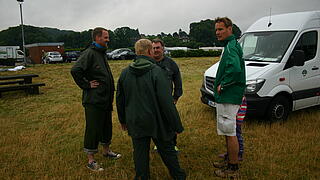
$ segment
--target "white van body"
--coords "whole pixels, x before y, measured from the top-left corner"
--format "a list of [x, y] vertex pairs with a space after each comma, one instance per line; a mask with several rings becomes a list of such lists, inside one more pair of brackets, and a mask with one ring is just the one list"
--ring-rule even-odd
[[[246, 32], [244, 33], [239, 41], [244, 53], [243, 57], [245, 61], [247, 86], [245, 93], [248, 105], [248, 112], [256, 115], [265, 116], [271, 119], [286, 119], [290, 111], [294, 111], [300, 109], [320, 104], [320, 11], [313, 11], [311, 12], [300, 12], [263, 17], [250, 26]], [[213, 89], [213, 84], [219, 64], [218, 62], [204, 72], [204, 83], [201, 89], [202, 96], [201, 99], [203, 103], [214, 106]]]
[[19, 48], [19, 46], [0, 46], [0, 59], [2, 60], [6, 59], [23, 60], [24, 56], [23, 50], [22, 52]]

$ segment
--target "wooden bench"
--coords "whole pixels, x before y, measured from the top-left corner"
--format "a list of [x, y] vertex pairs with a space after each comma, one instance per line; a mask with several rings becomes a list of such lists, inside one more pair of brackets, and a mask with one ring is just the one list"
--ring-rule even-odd
[[45, 86], [45, 84], [43, 83], [32, 83], [32, 78], [36, 77], [40, 77], [38, 75], [34, 74], [24, 74], [20, 75], [4, 76], [0, 76], [0, 98], [3, 91], [4, 92], [20, 90], [24, 90], [27, 94], [39, 94], [39, 87], [41, 86]]
[[32, 83], [32, 78], [36, 77], [40, 77], [36, 74], [22, 74], [20, 75], [4, 76], [0, 76], [0, 82], [1, 80], [5, 80], [20, 79], [24, 79], [24, 82], [25, 84]]
[[4, 85], [13, 84], [23, 84], [26, 82], [23, 80], [17, 80], [15, 81], [10, 81], [0, 82], [0, 85]]

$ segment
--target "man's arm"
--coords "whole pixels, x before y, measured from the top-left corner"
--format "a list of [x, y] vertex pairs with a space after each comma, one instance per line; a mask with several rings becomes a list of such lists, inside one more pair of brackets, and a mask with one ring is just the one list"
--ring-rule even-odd
[[172, 80], [174, 85], [174, 89], [173, 96], [175, 102], [178, 101], [179, 97], [181, 97], [183, 93], [182, 84], [182, 80], [180, 71], [178, 65], [173, 61], [172, 65], [174, 74], [173, 73], [173, 78]]
[[175, 105], [173, 103], [173, 98], [170, 92], [170, 85], [165, 74], [160, 71], [158, 71], [156, 77], [155, 82], [156, 94], [159, 105], [160, 111], [161, 111], [161, 115], [167, 120], [171, 127], [176, 133], [180, 133], [183, 131], [183, 127], [177, 110]]
[[78, 86], [82, 89], [88, 89], [92, 87], [98, 86], [97, 82], [94, 82], [94, 81], [90, 83], [85, 77], [85, 72], [87, 71], [91, 64], [91, 60], [88, 56], [87, 54], [83, 54], [83, 55], [79, 57], [78, 61], [76, 63], [72, 68], [71, 71], [71, 75], [72, 75], [74, 80]]
[[116, 98], [116, 102], [118, 117], [120, 123], [121, 123], [123, 131], [124, 130], [126, 130], [126, 126], [125, 111], [125, 97], [122, 84], [123, 78], [124, 78], [125, 70], [121, 73], [121, 74], [118, 81], [117, 85]]
[[225, 72], [223, 76], [221, 81], [220, 86], [221, 91], [223, 91], [224, 88], [227, 88], [232, 85], [238, 82], [241, 73], [240, 58], [235, 49], [232, 48], [229, 53], [225, 60], [226, 60], [227, 64], [226, 62]]

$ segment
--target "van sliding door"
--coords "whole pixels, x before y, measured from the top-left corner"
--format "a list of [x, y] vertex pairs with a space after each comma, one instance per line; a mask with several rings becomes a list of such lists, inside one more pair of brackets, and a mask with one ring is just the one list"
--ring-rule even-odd
[[319, 30], [309, 30], [302, 33], [294, 49], [295, 50], [303, 50], [305, 54], [304, 65], [302, 66], [294, 66], [290, 68], [290, 85], [293, 91], [294, 110], [300, 109], [318, 104], [319, 103], [320, 81], [320, 66], [319, 43]]

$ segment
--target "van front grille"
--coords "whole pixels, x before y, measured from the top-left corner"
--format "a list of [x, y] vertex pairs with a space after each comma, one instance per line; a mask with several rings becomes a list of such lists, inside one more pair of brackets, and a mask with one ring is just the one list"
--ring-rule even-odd
[[215, 78], [207, 76], [205, 78], [206, 89], [207, 88], [212, 91], [214, 91], [214, 84]]

